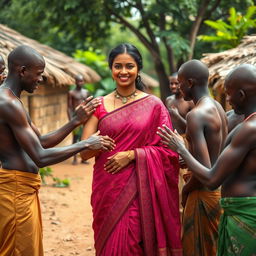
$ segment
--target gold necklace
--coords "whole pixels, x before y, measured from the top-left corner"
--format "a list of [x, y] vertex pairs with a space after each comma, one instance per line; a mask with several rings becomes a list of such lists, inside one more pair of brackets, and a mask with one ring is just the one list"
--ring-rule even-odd
[[125, 104], [129, 101], [128, 100], [133, 98], [134, 99], [137, 95], [137, 90], [136, 90], [131, 94], [127, 96], [124, 96], [120, 94], [117, 90], [116, 88], [115, 93], [115, 98], [116, 98], [121, 100], [123, 104]]

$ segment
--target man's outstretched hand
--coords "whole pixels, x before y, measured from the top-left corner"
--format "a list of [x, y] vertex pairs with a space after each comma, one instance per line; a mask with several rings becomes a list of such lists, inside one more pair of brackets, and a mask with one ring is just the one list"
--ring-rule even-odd
[[176, 130], [174, 132], [169, 128], [165, 125], [161, 126], [163, 127], [158, 127], [158, 129], [157, 134], [162, 138], [161, 142], [167, 146], [167, 147], [176, 152], [180, 153], [181, 150], [185, 148], [185, 144], [183, 139], [182, 136], [179, 135]]
[[100, 99], [96, 98], [93, 98], [93, 96], [90, 96], [85, 99], [87, 100], [85, 100], [76, 107], [75, 112], [75, 117], [79, 123], [80, 124], [84, 124], [90, 117], [94, 112], [95, 110], [101, 103]]
[[82, 142], [84, 142], [88, 144], [88, 149], [91, 150], [112, 151], [115, 147], [115, 144], [114, 140], [110, 138], [110, 137], [106, 135], [106, 136], [99, 135], [99, 130], [98, 132], [92, 135], [87, 139]]

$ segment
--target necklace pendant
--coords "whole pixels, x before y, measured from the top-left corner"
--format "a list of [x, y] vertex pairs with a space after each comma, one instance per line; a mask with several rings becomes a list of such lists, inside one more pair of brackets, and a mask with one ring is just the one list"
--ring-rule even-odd
[[127, 103], [127, 98], [126, 97], [122, 97], [122, 103], [125, 104]]

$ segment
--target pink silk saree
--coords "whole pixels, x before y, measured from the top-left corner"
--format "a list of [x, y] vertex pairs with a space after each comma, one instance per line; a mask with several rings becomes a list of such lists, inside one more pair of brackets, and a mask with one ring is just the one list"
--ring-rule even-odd
[[[160, 138], [156, 133], [158, 127], [164, 124], [172, 127], [169, 115], [165, 107], [157, 97], [150, 95], [135, 101], [107, 114], [99, 120], [98, 127], [102, 135], [107, 135], [114, 139], [116, 143], [115, 151], [101, 153], [95, 160], [91, 203], [93, 208], [93, 225], [95, 240], [96, 256], [128, 256], [132, 255], [159, 256], [182, 256], [180, 233], [179, 201], [178, 184], [178, 178], [179, 166], [177, 154], [161, 145]], [[135, 150], [136, 160], [116, 174], [109, 174], [104, 169], [104, 164], [108, 157], [119, 151]]]

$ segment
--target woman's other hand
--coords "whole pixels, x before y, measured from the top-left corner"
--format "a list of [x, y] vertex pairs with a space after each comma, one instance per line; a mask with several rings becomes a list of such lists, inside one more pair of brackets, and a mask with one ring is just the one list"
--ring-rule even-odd
[[135, 157], [134, 155], [134, 151], [132, 150], [129, 151], [119, 152], [108, 158], [108, 159], [104, 166], [105, 170], [110, 173], [114, 174], [116, 173], [125, 167], [132, 161], [133, 161]]

